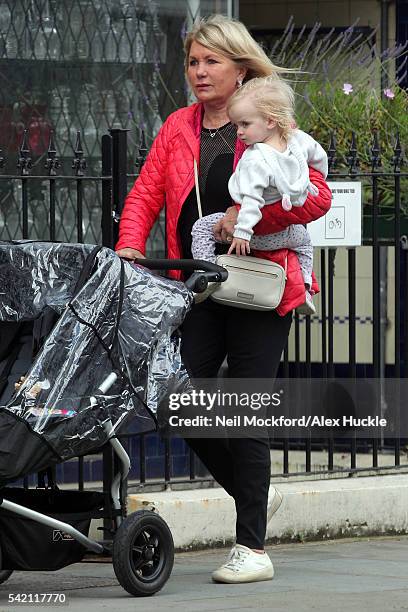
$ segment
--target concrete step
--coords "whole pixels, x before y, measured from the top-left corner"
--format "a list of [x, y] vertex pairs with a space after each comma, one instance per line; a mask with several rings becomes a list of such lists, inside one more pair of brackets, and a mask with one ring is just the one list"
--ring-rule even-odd
[[[267, 539], [271, 542], [289, 542], [359, 536], [401, 534], [408, 534], [408, 474], [348, 478], [334, 478], [329, 480], [284, 482], [277, 485], [284, 496], [282, 505], [268, 526]], [[177, 550], [197, 549], [233, 543], [235, 526], [235, 509], [233, 500], [221, 488], [169, 491], [132, 494], [128, 496], [128, 513], [153, 506], [170, 526]]]

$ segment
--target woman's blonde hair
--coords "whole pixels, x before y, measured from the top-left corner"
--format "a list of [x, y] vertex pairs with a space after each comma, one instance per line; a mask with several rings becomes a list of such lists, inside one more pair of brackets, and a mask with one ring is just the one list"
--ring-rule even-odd
[[184, 43], [185, 59], [185, 70], [188, 71], [190, 48], [194, 41], [215, 52], [232, 60], [247, 70], [244, 82], [257, 77], [271, 76], [277, 78], [279, 74], [292, 71], [274, 65], [258, 43], [254, 40], [244, 24], [236, 20], [220, 15], [213, 15], [198, 21], [187, 35]]
[[227, 109], [228, 113], [234, 105], [245, 99], [249, 99], [251, 103], [260, 113], [266, 119], [272, 119], [276, 121], [279, 130], [282, 136], [286, 139], [295, 126], [295, 95], [291, 86], [285, 80], [268, 77], [254, 78], [247, 82], [232, 95], [228, 102]]

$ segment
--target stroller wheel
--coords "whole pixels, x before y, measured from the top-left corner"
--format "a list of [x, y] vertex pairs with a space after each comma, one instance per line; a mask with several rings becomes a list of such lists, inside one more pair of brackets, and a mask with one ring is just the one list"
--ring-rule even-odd
[[142, 510], [129, 515], [123, 522], [115, 534], [112, 553], [113, 567], [117, 578], [121, 586], [129, 593], [135, 596], [149, 596], [154, 594], [162, 588], [167, 581], [172, 571], [174, 560], [174, 545], [171, 533], [165, 521], [153, 511]]

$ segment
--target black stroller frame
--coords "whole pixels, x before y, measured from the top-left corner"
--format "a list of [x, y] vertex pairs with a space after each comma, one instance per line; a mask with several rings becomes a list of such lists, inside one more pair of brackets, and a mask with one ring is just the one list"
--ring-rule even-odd
[[[124, 484], [130, 469], [130, 460], [126, 451], [116, 436], [111, 423], [107, 422], [104, 426], [109, 442], [120, 461], [120, 469], [113, 479], [110, 492], [116, 526], [115, 532], [120, 534], [115, 543], [109, 540], [100, 542], [93, 540], [71, 525], [11, 501], [4, 497], [0, 497], [0, 507], [17, 515], [49, 527], [58, 532], [69, 535], [83, 546], [84, 550], [103, 555], [113, 555], [114, 567], [120, 583], [130, 594], [137, 596], [154, 594], [165, 584], [172, 570], [174, 554], [172, 536], [165, 522], [152, 510], [146, 510], [135, 513], [126, 518], [123, 515], [121, 499], [121, 489]], [[133, 567], [128, 563], [130, 550], [126, 543], [131, 544], [129, 537], [129, 530], [131, 536], [137, 537], [140, 533], [144, 534], [145, 541], [140, 547], [139, 553], [138, 568]], [[117, 374], [113, 372], [102, 382], [97, 392], [104, 395], [117, 380]], [[0, 582], [4, 582], [11, 574], [13, 570], [1, 570], [0, 575]], [[152, 529], [161, 534], [161, 542], [158, 541], [157, 534], [154, 541], [146, 537], [146, 533], [150, 535]], [[125, 547], [119, 529], [123, 524], [125, 520]], [[142, 569], [145, 564], [151, 571], [144, 575]], [[91, 397], [91, 405], [97, 405], [97, 397]], [[161, 544], [163, 551], [157, 550]]]
[[[88, 444], [86, 437], [66, 435], [72, 445], [65, 455], [58, 446], [59, 438], [55, 433], [58, 427], [72, 427], [72, 420], [65, 418], [43, 424], [45, 410], [29, 428], [24, 415], [37, 414], [33, 405], [38, 399], [29, 387], [40, 371], [43, 379], [48, 367], [47, 359], [57, 360], [57, 355], [48, 355], [45, 344], [17, 394], [18, 404], [15, 394], [0, 413], [11, 432], [10, 418], [18, 429], [17, 438], [23, 440], [20, 432], [30, 429], [27, 443], [36, 459], [33, 464], [34, 470], [30, 471], [25, 464], [2, 476], [0, 471], [0, 515], [0, 583], [5, 582], [14, 570], [57, 569], [81, 559], [87, 550], [100, 555], [111, 555], [115, 573], [121, 586], [130, 594], [136, 596], [152, 595], [162, 588], [170, 576], [174, 560], [174, 546], [171, 533], [166, 523], [153, 509], [138, 511], [127, 516], [122, 503], [123, 493], [130, 468], [129, 456], [117, 437], [118, 424], [122, 417], [117, 408], [109, 403], [109, 392], [114, 388], [123, 405], [135, 407], [134, 401], [120, 389], [125, 373], [112, 368], [106, 371], [106, 364], [113, 363], [111, 355], [103, 362], [106, 373], [81, 411], [85, 425], [78, 419], [77, 427], [89, 428], [89, 419], [108, 407], [108, 417], [97, 422], [95, 440]], [[27, 490], [3, 486], [20, 477], [72, 457], [86, 454], [90, 447], [93, 452], [101, 449], [101, 443], [110, 445], [119, 461], [119, 468], [112, 480], [110, 491], [110, 508], [106, 508], [106, 497], [103, 493], [61, 490], [55, 487]], [[193, 303], [193, 294], [205, 291], [209, 282], [223, 282], [227, 277], [227, 271], [208, 262], [185, 260], [139, 260], [143, 267], [140, 271], [144, 294], [161, 290], [165, 293], [167, 280], [152, 276], [145, 268], [160, 270], [177, 269], [194, 271], [181, 290], [167, 293], [168, 313], [175, 309], [171, 299], [177, 300], [181, 317]], [[37, 561], [38, 550], [34, 550], [31, 558], [26, 548], [18, 549], [19, 532], [27, 528], [31, 529], [30, 534], [37, 534], [39, 524], [49, 531], [39, 534], [39, 547], [43, 545], [45, 533], [60, 546], [61, 556], [47, 553]], [[111, 539], [96, 541], [88, 536], [90, 519], [103, 517], [112, 519]], [[70, 308], [86, 333], [93, 333], [105, 344], [101, 332], [84, 320], [77, 303], [71, 299], [64, 313]], [[78, 520], [78, 524], [63, 512], [66, 500], [75, 506], [83, 498], [86, 507], [72, 516]], [[52, 402], [52, 391], [45, 384], [40, 391], [56, 411], [62, 391], [56, 402]], [[47, 455], [45, 459], [38, 458], [39, 439], [42, 435], [41, 448], [52, 447], [55, 456]], [[55, 338], [64, 329], [63, 320], [70, 313], [60, 316], [58, 325], [53, 328]], [[146, 391], [142, 404], [149, 411], [153, 396]], [[160, 351], [160, 342], [171, 337], [165, 329], [154, 350]], [[103, 248], [105, 262], [117, 257]], [[28, 242], [18, 240], [12, 246], [25, 248]], [[116, 342], [119, 324], [115, 322], [113, 336]], [[122, 297], [118, 301], [118, 312], [125, 307]], [[96, 359], [95, 370], [102, 369], [101, 360]], [[160, 394], [153, 383], [156, 395], [153, 399], [158, 403]], [[153, 380], [150, 373], [146, 383], [146, 389]], [[83, 381], [79, 376], [77, 384], [80, 390]], [[0, 421], [0, 448], [2, 443], [2, 429]], [[107, 267], [104, 277], [108, 277], [111, 270]], [[176, 380], [182, 379], [177, 371]], [[48, 242], [45, 247], [52, 250]], [[129, 365], [132, 358], [127, 356]], [[123, 273], [123, 261], [120, 265]], [[123, 289], [123, 277], [120, 284]], [[0, 321], [2, 312], [0, 303]], [[134, 383], [130, 380], [134, 392]]]

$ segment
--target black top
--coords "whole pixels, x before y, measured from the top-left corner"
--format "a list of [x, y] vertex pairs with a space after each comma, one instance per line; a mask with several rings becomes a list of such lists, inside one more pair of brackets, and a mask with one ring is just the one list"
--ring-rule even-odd
[[[225, 212], [228, 207], [233, 204], [228, 189], [228, 182], [233, 170], [233, 165], [236, 137], [236, 127], [229, 123], [216, 130], [202, 129], [200, 147], [199, 182], [202, 210], [203, 216], [218, 212]], [[192, 259], [191, 248], [191, 234], [192, 226], [199, 217], [197, 203], [195, 186], [185, 200], [178, 222], [178, 230], [181, 240], [182, 258]]]

